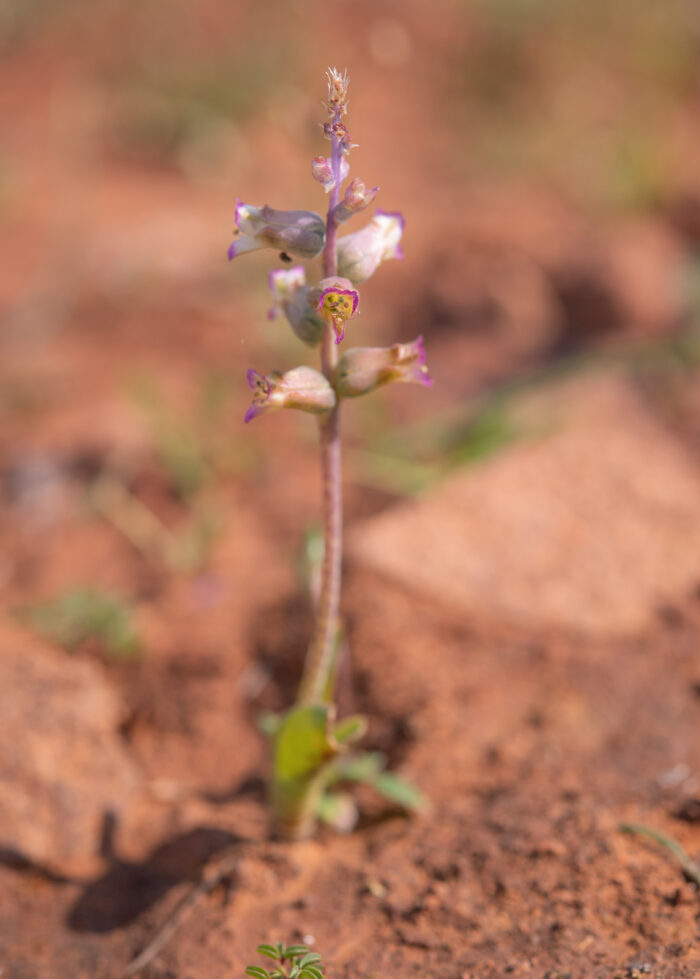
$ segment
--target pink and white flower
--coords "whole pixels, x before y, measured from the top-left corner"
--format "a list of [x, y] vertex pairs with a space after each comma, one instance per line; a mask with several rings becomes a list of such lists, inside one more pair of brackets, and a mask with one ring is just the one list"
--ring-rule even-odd
[[252, 369], [247, 371], [247, 381], [253, 393], [252, 403], [245, 415], [245, 423], [253, 418], [273, 410], [284, 408], [292, 408], [316, 414], [322, 414], [332, 409], [336, 402], [335, 392], [326, 377], [318, 371], [308, 366], [300, 366], [285, 373], [275, 372], [265, 376]]
[[355, 284], [359, 284], [369, 278], [383, 261], [402, 258], [403, 254], [400, 244], [405, 224], [403, 216], [398, 212], [387, 212], [378, 210], [369, 224], [358, 231], [338, 239], [338, 268], [339, 274], [351, 280]]
[[369, 392], [384, 384], [396, 381], [404, 383], [417, 383], [430, 388], [433, 383], [426, 365], [426, 356], [422, 336], [418, 336], [413, 342], [395, 344], [389, 347], [366, 347], [347, 350], [341, 357], [336, 370], [335, 387], [339, 397], [355, 397]]
[[321, 216], [313, 212], [300, 210], [286, 211], [272, 209], [267, 205], [260, 207], [245, 204], [239, 200], [236, 208], [235, 221], [237, 232], [243, 232], [235, 238], [228, 250], [229, 261], [241, 253], [269, 247], [305, 258], [312, 258], [319, 254], [325, 243], [325, 222]]

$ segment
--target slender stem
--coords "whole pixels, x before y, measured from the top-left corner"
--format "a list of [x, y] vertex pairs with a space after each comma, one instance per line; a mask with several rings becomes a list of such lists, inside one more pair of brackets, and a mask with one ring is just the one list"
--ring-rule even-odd
[[[324, 554], [318, 610], [298, 696], [298, 703], [312, 703], [322, 701], [327, 695], [328, 680], [332, 664], [336, 642], [341, 583], [342, 557], [342, 495], [339, 402], [321, 421], [320, 434], [323, 498]], [[337, 276], [337, 223], [333, 213], [339, 198], [341, 158], [341, 148], [337, 136], [332, 136], [331, 164], [336, 183], [330, 192], [326, 228], [326, 240], [322, 258], [324, 277]], [[332, 381], [338, 358], [332, 326], [326, 325], [321, 348], [322, 368], [324, 375]], [[337, 113], [333, 121], [337, 123], [341, 117]]]

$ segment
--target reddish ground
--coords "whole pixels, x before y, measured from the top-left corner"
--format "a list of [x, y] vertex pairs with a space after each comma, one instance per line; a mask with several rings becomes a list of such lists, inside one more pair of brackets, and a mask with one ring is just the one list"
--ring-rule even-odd
[[[697, 171], [697, 52], [672, 49], [672, 65], [635, 56], [649, 40], [636, 22], [629, 50], [596, 40], [587, 20], [518, 33], [489, 23], [481, 4], [391, 5], [381, 16], [366, 2], [259, 11], [207, 1], [194, 17], [181, 3], [166, 23], [154, 0], [129, 17], [113, 2], [91, 17], [77, 0], [57, 16], [38, 5], [6, 31], [1, 72], [0, 206], [6, 230], [0, 274], [3, 327], [0, 337], [0, 594], [8, 615], [0, 622], [0, 970], [1, 979], [115, 979], [198, 882], [226, 860], [232, 868], [222, 884], [199, 900], [143, 974], [153, 979], [224, 979], [240, 975], [261, 940], [305, 940], [323, 954], [330, 976], [592, 979], [700, 977], [699, 892], [666, 849], [618, 830], [625, 821], [664, 831], [695, 857], [700, 853], [700, 379], [697, 304], [691, 287], [700, 237]], [[352, 660], [339, 695], [343, 710], [363, 710], [371, 721], [367, 742], [424, 791], [431, 811], [410, 820], [363, 792], [361, 821], [354, 833], [290, 846], [270, 840], [264, 793], [267, 752], [255, 716], [292, 702], [311, 621], [296, 567], [305, 529], [317, 520], [319, 497], [313, 422], [280, 415], [243, 427], [245, 369], [292, 366], [299, 352], [279, 321], [265, 322], [267, 256], [224, 267], [235, 196], [320, 208], [306, 167], [317, 152], [316, 99], [306, 93], [329, 59], [350, 65], [357, 87], [351, 116], [361, 175], [382, 185], [382, 206], [407, 212], [406, 261], [388, 265], [363, 289], [358, 344], [425, 336], [435, 388], [383, 392], [346, 410], [346, 619]], [[142, 642], [141, 657], [126, 662], [89, 640], [72, 652], [36, 635], [16, 612], [77, 584], [115, 591], [130, 605]], [[568, 163], [533, 136], [544, 104], [556, 143], [574, 139], [556, 93], [596, 138], [640, 112], [646, 142], [619, 185], [594, 178], [567, 187]], [[129, 87], [142, 71], [196, 65], [223, 48], [238, 74], [217, 83], [253, 99], [253, 114], [226, 103], [173, 121], [172, 96]], [[484, 104], [505, 129], [524, 112], [531, 150], [487, 121]], [[532, 169], [517, 183], [501, 159], [505, 149]], [[176, 492], [184, 464], [197, 470], [189, 493]], [[214, 519], [211, 542], [194, 532], [204, 513]], [[593, 143], [592, 170], [608, 144]], [[629, 28], [611, 16], [612, 38]]]

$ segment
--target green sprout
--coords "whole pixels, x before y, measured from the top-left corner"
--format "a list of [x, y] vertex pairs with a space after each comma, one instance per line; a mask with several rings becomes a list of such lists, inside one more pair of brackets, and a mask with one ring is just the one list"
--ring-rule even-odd
[[248, 966], [244, 972], [255, 979], [323, 979], [323, 965], [319, 953], [311, 952], [305, 944], [296, 944], [285, 947], [282, 943], [259, 945], [256, 950], [259, 954], [273, 960], [277, 964], [271, 971], [260, 966]]
[[118, 596], [87, 587], [77, 587], [45, 602], [27, 606], [18, 610], [18, 617], [44, 637], [69, 651], [74, 650], [88, 640], [96, 640], [112, 659], [129, 659], [139, 655], [141, 643], [130, 610]]

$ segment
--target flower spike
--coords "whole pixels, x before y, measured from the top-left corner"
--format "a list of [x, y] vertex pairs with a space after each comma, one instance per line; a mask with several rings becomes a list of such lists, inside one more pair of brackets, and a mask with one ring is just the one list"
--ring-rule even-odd
[[242, 232], [241, 236], [236, 237], [228, 249], [229, 260], [245, 252], [270, 247], [306, 258], [312, 258], [319, 254], [325, 243], [325, 222], [321, 216], [313, 212], [299, 210], [293, 211], [275, 210], [266, 205], [262, 208], [244, 204], [239, 198], [235, 214], [236, 233]]
[[325, 413], [334, 407], [336, 400], [335, 393], [328, 380], [319, 372], [307, 366], [300, 366], [285, 373], [275, 372], [265, 376], [252, 369], [247, 371], [247, 382], [253, 393], [252, 403], [245, 415], [244, 422], [249, 422], [252, 418], [272, 410], [283, 408], [293, 408], [317, 414]]

